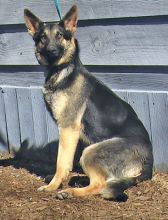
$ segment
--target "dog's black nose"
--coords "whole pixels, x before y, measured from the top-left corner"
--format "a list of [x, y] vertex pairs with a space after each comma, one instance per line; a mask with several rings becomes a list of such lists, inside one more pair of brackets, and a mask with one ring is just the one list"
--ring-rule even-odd
[[56, 59], [56, 57], [57, 59], [59, 55], [58, 50], [49, 50], [51, 51], [47, 51], [45, 55], [46, 58], [50, 61], [52, 61]]

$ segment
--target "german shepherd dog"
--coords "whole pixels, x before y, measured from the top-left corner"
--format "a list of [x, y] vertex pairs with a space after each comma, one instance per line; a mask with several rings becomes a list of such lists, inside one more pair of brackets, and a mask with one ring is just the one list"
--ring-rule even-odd
[[140, 181], [146, 180], [152, 177], [153, 160], [152, 147], [148, 134], [142, 123], [138, 118], [131, 106], [121, 99], [114, 93], [86, 70], [80, 60], [78, 42], [74, 37], [77, 27], [77, 19], [78, 15], [77, 6], [74, 5], [59, 23], [45, 24], [29, 10], [25, 9], [24, 14], [25, 21], [29, 34], [32, 36], [35, 43], [35, 54], [39, 63], [47, 67], [48, 73], [44, 86], [43, 91], [45, 101], [52, 115], [58, 126], [59, 132], [59, 144], [56, 168], [56, 172], [52, 180], [48, 185], [40, 187], [38, 191], [52, 191], [57, 189], [68, 174], [72, 170], [74, 157], [79, 141], [83, 141], [85, 146], [80, 159], [80, 163], [83, 170], [90, 179], [90, 184], [82, 188], [68, 188], [57, 193], [57, 197], [60, 199], [90, 195], [99, 194], [106, 199], [116, 199], [124, 194], [124, 190]]

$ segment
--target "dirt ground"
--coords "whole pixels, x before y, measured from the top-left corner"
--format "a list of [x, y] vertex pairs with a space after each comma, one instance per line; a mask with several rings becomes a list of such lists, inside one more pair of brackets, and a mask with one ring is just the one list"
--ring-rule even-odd
[[[155, 174], [152, 180], [141, 183], [139, 185], [127, 190], [128, 199], [124, 202], [108, 201], [103, 200], [100, 196], [93, 196], [82, 198], [73, 198], [69, 200], [60, 201], [55, 198], [56, 193], [37, 192], [37, 188], [44, 184], [44, 176], [53, 171], [49, 165], [39, 163], [26, 160], [19, 160], [11, 158], [9, 155], [0, 155], [0, 219], [5, 220], [39, 220], [43, 219], [48, 220], [56, 220], [63, 219], [74, 220], [81, 219], [79, 220], [88, 219], [107, 219], [140, 220], [164, 220], [168, 219], [168, 174], [159, 173]], [[67, 187], [68, 183], [72, 186], [80, 187], [78, 186], [85, 180], [76, 173], [72, 173], [69, 179], [64, 183], [64, 187]]]

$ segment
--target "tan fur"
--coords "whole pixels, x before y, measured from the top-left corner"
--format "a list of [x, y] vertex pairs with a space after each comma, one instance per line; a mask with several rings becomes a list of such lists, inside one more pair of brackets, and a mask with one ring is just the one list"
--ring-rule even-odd
[[46, 27], [44, 30], [44, 34], [49, 37], [50, 33], [50, 32]]
[[67, 93], [61, 91], [59, 92], [58, 92], [54, 95], [53, 96], [51, 106], [54, 118], [58, 121], [58, 125], [59, 124], [61, 117], [62, 112], [64, 111], [67, 106], [68, 102], [68, 98], [69, 98], [67, 94]]
[[26, 27], [27, 25], [28, 30], [28, 34], [32, 36], [34, 36], [34, 35], [36, 31], [35, 27], [34, 27], [30, 21], [25, 17]]
[[37, 47], [35, 47], [35, 53], [37, 60], [41, 63], [43, 63], [43, 65], [47, 65], [47, 62], [46, 62], [44, 57], [38, 52]]
[[135, 166], [132, 165], [132, 162], [131, 164], [126, 166], [127, 167], [123, 170], [122, 174], [123, 172], [123, 176], [128, 177], [126, 178], [136, 177], [140, 176], [142, 171], [142, 165], [140, 163]]
[[[100, 141], [99, 143], [95, 143], [91, 145], [86, 148], [85, 149], [83, 152], [82, 156], [83, 158], [86, 154], [90, 154], [95, 151], [94, 150], [99, 144], [100, 146]], [[113, 144], [114, 143], [121, 139], [122, 138], [115, 137], [113, 138], [108, 140], [108, 139], [101, 142], [102, 144], [106, 142], [110, 142], [110, 144], [113, 140]], [[82, 135], [84, 135], [83, 133]]]
[[[78, 98], [80, 102], [80, 94], [77, 92], [80, 91], [82, 86], [83, 86], [84, 80], [83, 76], [79, 75], [76, 80], [71, 87], [70, 87], [64, 92], [65, 91], [61, 91], [53, 93], [49, 90], [47, 89], [43, 89], [43, 92], [46, 100], [50, 106], [52, 110], [53, 115], [59, 126], [63, 126], [66, 127], [66, 120], [67, 122], [70, 116], [69, 115], [68, 113], [67, 115], [67, 108], [69, 112], [70, 111], [71, 114], [74, 114], [74, 121], [78, 116], [75, 114], [79, 113], [75, 111], [75, 104], [78, 102]], [[54, 78], [55, 82], [55, 84], [57, 84], [57, 80], [61, 80], [58, 78]]]
[[103, 189], [104, 188], [105, 188], [107, 184], [106, 181], [105, 177], [98, 169], [96, 170], [91, 167], [87, 167], [87, 171], [88, 175], [90, 178], [90, 185], [86, 187], [80, 188], [69, 188], [65, 190], [59, 192], [58, 195], [63, 193], [67, 193], [69, 195], [67, 196], [74, 197], [72, 196], [78, 197], [91, 195], [100, 194]]
[[88, 157], [87, 156], [89, 152], [88, 148], [92, 149], [90, 151], [95, 147], [98, 145], [96, 144], [90, 146], [85, 149], [80, 160], [81, 165], [83, 169], [86, 174], [90, 179], [90, 185], [86, 187], [80, 188], [69, 188], [65, 190], [58, 192], [57, 197], [62, 199], [63, 196], [63, 198], [76, 197], [86, 196], [90, 195], [101, 194], [102, 190], [107, 186], [106, 178], [107, 179], [106, 175], [104, 171], [98, 167], [90, 165], [88, 165], [86, 161]]
[[80, 140], [82, 140], [85, 144], [90, 145], [91, 143], [89, 139], [84, 133], [82, 128], [81, 127], [80, 136]]
[[47, 191], [52, 191], [57, 189], [61, 183], [67, 176], [72, 169], [74, 156], [79, 138], [81, 126], [81, 120], [84, 113], [86, 107], [86, 103], [84, 103], [84, 104], [78, 113], [76, 118], [73, 124], [69, 127], [65, 128], [59, 127], [59, 144], [57, 160], [56, 173], [53, 178], [49, 185], [40, 187], [39, 190], [40, 191], [44, 190]]
[[72, 41], [67, 41], [64, 39], [63, 38], [62, 43], [65, 49], [64, 50], [64, 54], [62, 58], [58, 61], [59, 62], [55, 64], [60, 65], [66, 63], [70, 61], [74, 53], [75, 47], [75, 41], [73, 37], [71, 40]]
[[65, 16], [64, 19], [64, 23], [65, 29], [71, 31], [69, 32], [75, 33], [77, 28], [78, 16], [78, 12], [77, 7], [78, 6], [74, 5]]
[[[68, 118], [68, 113], [66, 112], [66, 108], [69, 107], [69, 109], [73, 109], [73, 105], [75, 104], [71, 101], [78, 98], [77, 94], [79, 94], [75, 91], [80, 91], [80, 89], [83, 83], [83, 77], [79, 76], [74, 84], [65, 92], [60, 92], [54, 93], [53, 98], [52, 96], [51, 106], [54, 118], [58, 121], [57, 122], [59, 130], [59, 147], [57, 161], [57, 171], [53, 179], [49, 185], [41, 188], [44, 189], [48, 191], [54, 190], [58, 188], [64, 178], [66, 178], [70, 170], [72, 170], [73, 161], [75, 152], [79, 139], [81, 127], [81, 120], [83, 116], [84, 112], [86, 108], [86, 102], [85, 102], [76, 114], [74, 110], [75, 118], [73, 122], [72, 122], [70, 126], [66, 127], [65, 125], [66, 117]], [[69, 105], [68, 107], [68, 103], [70, 103]]]
[[[26, 9], [25, 8], [24, 15], [25, 23], [27, 27], [28, 31], [28, 32], [31, 36], [35, 36], [34, 35], [37, 31], [37, 30], [39, 27], [39, 23], [43, 22], [32, 13]], [[33, 22], [34, 18], [35, 20], [37, 21]], [[32, 19], [29, 18], [32, 17]], [[30, 15], [31, 13], [31, 17]]]
[[68, 67], [64, 69], [60, 72], [58, 77], [56, 81], [57, 85], [59, 83], [73, 71], [73, 65], [69, 65]]
[[79, 137], [79, 131], [80, 127], [76, 125], [76, 127], [74, 124], [74, 127], [65, 128], [61, 128], [59, 131], [60, 135], [59, 142], [58, 154], [57, 159], [57, 169], [56, 173], [48, 186], [44, 186], [39, 189], [40, 190], [52, 191], [57, 189], [61, 183], [67, 176], [72, 169], [73, 161], [74, 156], [77, 144]]

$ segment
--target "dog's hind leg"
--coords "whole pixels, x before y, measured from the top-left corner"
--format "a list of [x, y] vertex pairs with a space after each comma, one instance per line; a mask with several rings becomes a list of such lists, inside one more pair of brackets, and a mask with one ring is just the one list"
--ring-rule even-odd
[[107, 182], [106, 183], [107, 176], [103, 169], [102, 168], [101, 164], [99, 162], [99, 158], [98, 158], [95, 150], [97, 147], [97, 146], [101, 145], [101, 141], [100, 143], [91, 145], [87, 147], [84, 151], [80, 160], [80, 163], [85, 173], [89, 178], [90, 179], [90, 183], [88, 186], [81, 188], [69, 188], [61, 191], [57, 193], [57, 198], [61, 199], [65, 199], [73, 197], [78, 197], [91, 195], [100, 194], [103, 189], [106, 188]]
[[130, 187], [136, 184], [136, 177], [131, 177], [133, 178], [127, 178], [111, 180], [108, 180], [106, 186], [101, 192], [101, 196], [105, 199], [121, 200], [125, 200], [127, 197], [125, 193], [124, 195], [124, 191]]
[[89, 145], [84, 151], [80, 160], [80, 163], [83, 169], [86, 174], [90, 179], [90, 183], [88, 186], [81, 188], [69, 188], [61, 191], [57, 193], [57, 198], [60, 199], [65, 199], [73, 197], [78, 197], [91, 195], [100, 194], [100, 193], [106, 186], [106, 175], [104, 171], [101, 168], [99, 163], [95, 163], [95, 155], [91, 151], [94, 145]]
[[100, 193], [106, 186], [106, 179], [105, 175], [101, 170], [96, 168], [97, 167], [89, 166], [85, 165], [85, 171], [89, 177], [90, 179], [90, 183], [88, 186], [81, 188], [69, 188], [61, 191], [57, 193], [57, 198], [61, 199], [65, 199], [73, 197], [78, 197], [91, 195], [100, 194]]
[[62, 191], [57, 194], [58, 199], [63, 199], [75, 196], [86, 196], [96, 194], [101, 194], [103, 198], [110, 199], [116, 199], [121, 198], [124, 194], [124, 190], [131, 186], [135, 184], [137, 179], [142, 175], [143, 171], [144, 164], [149, 163], [148, 174], [150, 179], [150, 173], [152, 169], [152, 162], [150, 166], [151, 157], [150, 156], [150, 150], [148, 150], [148, 143], [143, 143], [137, 142], [133, 140], [125, 138], [113, 138], [108, 140], [88, 146], [84, 151], [80, 160], [81, 165], [83, 169], [86, 174], [90, 179], [90, 185], [86, 187], [82, 188], [70, 188]]

